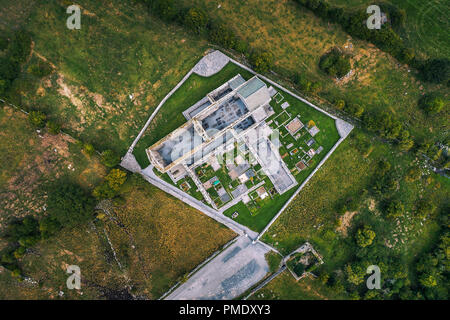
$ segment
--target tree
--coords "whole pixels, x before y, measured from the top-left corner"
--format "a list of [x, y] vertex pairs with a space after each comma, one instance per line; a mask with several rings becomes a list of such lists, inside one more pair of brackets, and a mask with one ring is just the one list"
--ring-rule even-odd
[[127, 176], [126, 172], [123, 171], [119, 169], [112, 169], [108, 175], [106, 176], [106, 180], [111, 189], [115, 191], [119, 191], [121, 186], [126, 182]]
[[83, 149], [86, 154], [90, 156], [94, 154], [95, 150], [93, 145], [89, 143], [86, 143], [83, 145]]
[[440, 112], [444, 107], [445, 104], [444, 99], [442, 96], [436, 93], [428, 93], [419, 99], [419, 107], [420, 107], [429, 114], [436, 114]]
[[72, 227], [83, 224], [89, 221], [93, 218], [93, 214], [95, 203], [94, 199], [78, 185], [71, 182], [66, 179], [62, 179], [48, 189], [47, 194], [48, 194], [47, 203], [47, 211], [51, 217], [57, 221], [62, 227]]
[[344, 109], [345, 105], [346, 105], [344, 100], [337, 100], [335, 104], [336, 108], [340, 110]]
[[105, 166], [110, 167], [114, 167], [119, 164], [120, 160], [120, 158], [114, 151], [110, 150], [105, 150], [107, 151], [102, 152], [101, 156], [102, 162]]
[[93, 192], [94, 197], [98, 199], [109, 199], [115, 197], [118, 193], [121, 187], [125, 182], [127, 178], [126, 172], [119, 169], [112, 169], [105, 179], [106, 181], [102, 184], [96, 187]]
[[433, 83], [447, 83], [450, 78], [450, 60], [445, 58], [441, 59], [429, 59], [423, 66], [421, 71], [423, 76], [424, 80]]
[[51, 134], [56, 135], [60, 132], [61, 128], [61, 126], [57, 123], [53, 121], [47, 121], [47, 126], [48, 130]]
[[389, 202], [385, 209], [385, 211], [386, 217], [392, 219], [398, 217], [403, 214], [404, 210], [404, 206], [401, 201], [397, 200], [393, 200]]
[[48, 216], [42, 218], [39, 222], [39, 228], [41, 235], [41, 236], [44, 240], [49, 238], [58, 232], [61, 228], [61, 226], [59, 222], [55, 218]]
[[229, 27], [225, 24], [220, 22], [218, 23], [212, 23], [212, 25], [211, 25], [208, 33], [209, 37], [212, 42], [220, 45], [226, 48], [235, 48], [237, 41], [237, 39], [232, 30], [228, 28]]
[[31, 111], [28, 116], [30, 122], [34, 127], [38, 128], [42, 128], [45, 126], [47, 117], [46, 116], [43, 112], [39, 111]]
[[273, 66], [273, 56], [271, 52], [265, 51], [256, 51], [251, 55], [250, 60], [252, 64], [257, 72], [262, 73], [269, 71]]
[[199, 34], [205, 30], [208, 22], [208, 18], [206, 13], [201, 9], [197, 8], [190, 8], [184, 17], [184, 21], [185, 25], [196, 33]]
[[419, 276], [419, 280], [420, 284], [424, 286], [429, 288], [437, 286], [437, 281], [436, 277], [432, 274], [426, 274], [426, 273]]
[[153, 11], [154, 12], [160, 17], [164, 20], [169, 21], [173, 21], [177, 15], [178, 11], [175, 5], [174, 0], [153, 0], [152, 3], [151, 7]]
[[333, 48], [331, 51], [322, 56], [319, 62], [319, 68], [330, 76], [340, 78], [344, 76], [349, 72], [351, 68], [350, 61], [349, 57], [345, 55], [339, 50], [337, 48]]
[[408, 182], [414, 182], [421, 178], [422, 176], [422, 172], [420, 168], [416, 166], [414, 166], [409, 169], [405, 177], [405, 180]]
[[347, 264], [346, 269], [347, 278], [348, 282], [357, 286], [358, 285], [364, 282], [364, 278], [366, 274], [364, 269], [360, 264], [356, 264], [350, 265], [352, 264]]
[[356, 236], [356, 241], [358, 245], [362, 247], [366, 247], [372, 244], [376, 234], [370, 227], [366, 225], [362, 228], [358, 229]]
[[436, 207], [436, 205], [428, 198], [423, 198], [425, 199], [420, 199], [416, 204], [416, 208], [415, 212], [416, 216], [423, 219], [430, 215], [435, 211]]

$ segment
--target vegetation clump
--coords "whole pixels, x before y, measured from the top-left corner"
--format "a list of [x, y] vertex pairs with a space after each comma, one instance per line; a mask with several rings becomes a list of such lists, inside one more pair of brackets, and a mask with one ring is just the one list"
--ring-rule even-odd
[[348, 74], [351, 69], [350, 60], [348, 56], [344, 54], [337, 48], [333, 48], [332, 50], [321, 57], [319, 64], [320, 69], [332, 77], [341, 78]]

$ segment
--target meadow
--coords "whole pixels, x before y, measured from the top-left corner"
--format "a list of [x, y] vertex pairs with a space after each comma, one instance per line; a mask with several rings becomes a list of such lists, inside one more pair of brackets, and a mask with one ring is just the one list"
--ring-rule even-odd
[[[252, 3], [235, 0], [228, 1], [219, 7], [217, 1], [209, 0], [184, 0], [182, 5], [202, 7], [217, 20], [227, 21], [237, 35], [252, 47], [267, 50], [273, 53], [275, 66], [273, 70], [283, 77], [291, 77], [295, 74], [299, 74], [311, 81], [318, 81], [323, 85], [317, 96], [308, 97], [318, 104], [333, 105], [338, 100], [344, 98], [348, 103], [361, 105], [366, 111], [379, 112], [386, 111], [401, 119], [413, 137], [419, 140], [432, 137], [441, 138], [445, 137], [443, 130], [448, 127], [448, 122], [438, 115], [428, 116], [418, 107], [417, 100], [428, 91], [438, 91], [448, 97], [448, 91], [444, 86], [425, 83], [418, 79], [416, 71], [405, 65], [399, 64], [395, 59], [366, 42], [350, 38], [340, 26], [328, 23], [291, 0], [276, 1], [272, 0], [261, 0], [256, 7]], [[354, 73], [344, 81], [335, 81], [320, 70], [318, 64], [321, 56], [335, 45], [351, 56]], [[448, 34], [443, 30], [438, 35]], [[427, 29], [427, 36], [433, 31]], [[407, 12], [412, 15], [413, 9]]]

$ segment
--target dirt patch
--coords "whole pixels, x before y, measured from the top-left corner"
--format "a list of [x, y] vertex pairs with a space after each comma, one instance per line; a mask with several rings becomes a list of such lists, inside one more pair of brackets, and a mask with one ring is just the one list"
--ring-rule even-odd
[[340, 232], [345, 236], [347, 236], [347, 231], [348, 229], [351, 225], [352, 218], [358, 213], [358, 211], [354, 211], [352, 212], [347, 211], [344, 215], [340, 217], [340, 221], [341, 221], [340, 225], [336, 230]]
[[369, 199], [368, 205], [368, 209], [372, 212], [374, 212], [376, 207], [376, 203], [375, 199]]

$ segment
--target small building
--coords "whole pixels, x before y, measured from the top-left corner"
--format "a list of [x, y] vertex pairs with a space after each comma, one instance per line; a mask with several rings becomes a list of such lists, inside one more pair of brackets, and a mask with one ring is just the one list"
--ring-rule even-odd
[[298, 171], [301, 171], [306, 168], [306, 166], [304, 162], [302, 161], [298, 162], [296, 165], [296, 169], [297, 167]]

